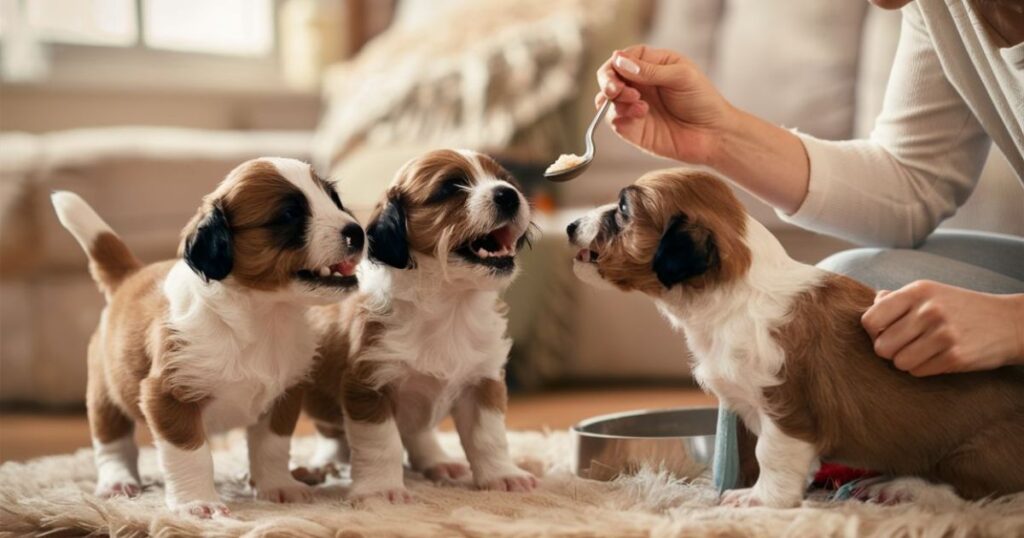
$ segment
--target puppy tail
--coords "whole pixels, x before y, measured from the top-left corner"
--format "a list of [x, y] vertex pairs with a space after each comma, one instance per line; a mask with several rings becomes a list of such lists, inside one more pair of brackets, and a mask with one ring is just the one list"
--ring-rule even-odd
[[90, 273], [108, 299], [126, 277], [138, 270], [142, 264], [102, 218], [78, 195], [67, 191], [56, 191], [50, 196], [59, 220], [63, 226], [69, 230], [88, 255]]

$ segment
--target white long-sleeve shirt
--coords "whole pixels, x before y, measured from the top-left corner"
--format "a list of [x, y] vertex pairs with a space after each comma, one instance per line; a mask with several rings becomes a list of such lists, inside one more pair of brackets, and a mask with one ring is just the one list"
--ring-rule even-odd
[[1018, 177], [1024, 183], [1024, 43], [1002, 49], [993, 41], [970, 0], [917, 0], [904, 8], [901, 34], [881, 113], [868, 140], [824, 141], [799, 133], [808, 154], [810, 166], [809, 192], [801, 206], [792, 215], [779, 214], [784, 221], [863, 244], [902, 247], [917, 245], [967, 200], [978, 180], [992, 141], [1003, 151]]

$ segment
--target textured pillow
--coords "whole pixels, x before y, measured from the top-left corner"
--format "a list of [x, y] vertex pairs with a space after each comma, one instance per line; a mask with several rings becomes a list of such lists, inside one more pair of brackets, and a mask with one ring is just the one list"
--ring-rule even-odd
[[830, 139], [848, 138], [852, 134], [855, 104], [855, 86], [863, 23], [868, 4], [863, 0], [727, 0], [715, 50], [715, 66], [712, 73], [722, 93], [736, 105], [770, 121], [799, 129], [814, 136]]
[[649, 43], [657, 47], [673, 50], [685, 55], [695, 62], [700, 68], [706, 71], [713, 65], [715, 38], [723, 12], [724, 0], [688, 0], [682, 1], [664, 0], [657, 3], [650, 35]]

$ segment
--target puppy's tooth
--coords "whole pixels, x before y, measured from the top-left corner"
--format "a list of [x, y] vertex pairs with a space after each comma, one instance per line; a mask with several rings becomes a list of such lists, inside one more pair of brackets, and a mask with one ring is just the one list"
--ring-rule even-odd
[[477, 255], [482, 258], [485, 258], [489, 256], [488, 252], [485, 249], [481, 248], [477, 250]]
[[319, 273], [321, 277], [326, 277], [330, 275], [331, 274], [331, 270], [327, 267], [322, 267], [319, 269]]
[[332, 274], [332, 276], [337, 276], [339, 277], [343, 275], [338, 271], [333, 271]]

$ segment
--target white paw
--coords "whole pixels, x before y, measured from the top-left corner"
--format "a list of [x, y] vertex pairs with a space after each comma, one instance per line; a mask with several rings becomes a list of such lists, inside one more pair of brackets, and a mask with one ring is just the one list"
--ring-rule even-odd
[[443, 462], [430, 466], [423, 470], [424, 476], [434, 482], [453, 481], [467, 475], [470, 471], [469, 467], [463, 463], [455, 462]]
[[278, 503], [294, 503], [298, 502], [305, 503], [312, 501], [314, 495], [311, 487], [297, 480], [288, 480], [281, 484], [267, 484], [254, 486], [255, 495], [257, 499]]
[[727, 490], [721, 495], [720, 502], [720, 506], [741, 507], [760, 506], [763, 504], [754, 493], [752, 488]]
[[137, 481], [132, 478], [126, 479], [109, 481], [103, 480], [97, 483], [95, 490], [95, 495], [102, 498], [108, 498], [120, 496], [131, 497], [137, 497], [141, 492], [141, 487]]
[[774, 508], [790, 508], [798, 506], [802, 500], [801, 495], [783, 497], [766, 495], [759, 491], [755, 486], [754, 488], [748, 488], [729, 490], [723, 493], [720, 500], [720, 506], [741, 507], [753, 507], [764, 506]]
[[193, 501], [177, 504], [173, 509], [178, 515], [197, 517], [201, 519], [210, 519], [214, 517], [230, 517], [231, 513], [227, 506], [218, 501]]
[[407, 504], [412, 502], [413, 498], [410, 492], [404, 487], [385, 488], [372, 490], [361, 488], [354, 486], [349, 494], [349, 499], [355, 501], [364, 501], [376, 499], [382, 499], [394, 504]]
[[518, 470], [501, 476], [487, 479], [479, 483], [479, 488], [484, 489], [497, 491], [518, 492], [530, 492], [538, 486], [538, 480], [531, 474], [524, 471]]
[[912, 477], [903, 477], [870, 483], [854, 490], [853, 497], [863, 501], [887, 505], [899, 504], [913, 501], [920, 506], [938, 508], [956, 506], [963, 502], [951, 486], [932, 483], [920, 478]]

